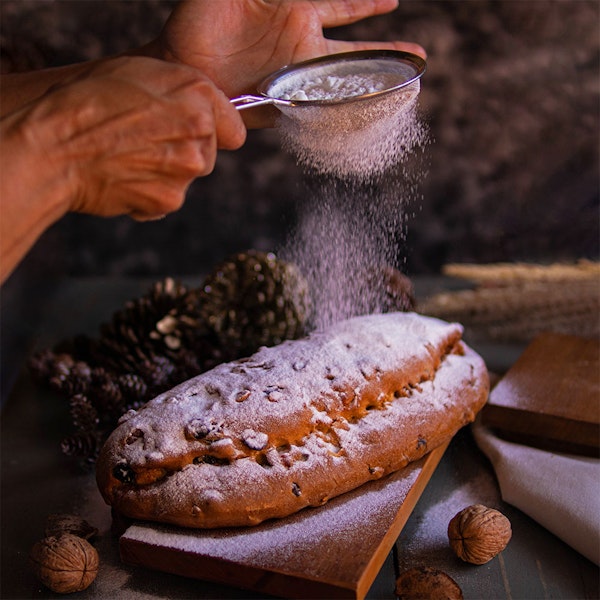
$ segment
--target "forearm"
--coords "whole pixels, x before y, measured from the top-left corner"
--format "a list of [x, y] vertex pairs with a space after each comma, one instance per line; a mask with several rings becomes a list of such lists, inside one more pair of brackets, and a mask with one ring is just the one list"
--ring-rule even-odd
[[20, 126], [18, 118], [8, 117], [1, 122], [2, 146], [1, 150], [2, 156], [0, 171], [0, 282], [3, 283], [45, 230], [64, 215], [67, 211], [69, 192], [69, 179], [65, 170], [56, 168], [56, 163], [52, 161], [39, 149], [35, 149], [35, 143]]
[[62, 83], [82, 73], [92, 65], [99, 61], [74, 64], [60, 67], [20, 73], [1, 74], [0, 83], [0, 118], [12, 113], [31, 101], [40, 97], [56, 84]]
[[57, 67], [17, 73], [9, 73], [0, 75], [0, 119], [43, 95], [51, 88], [59, 84], [63, 84], [83, 74], [104, 62], [108, 62], [120, 56], [138, 56], [168, 60], [157, 41], [153, 40], [147, 44], [137, 48], [133, 48], [119, 54], [88, 61]]

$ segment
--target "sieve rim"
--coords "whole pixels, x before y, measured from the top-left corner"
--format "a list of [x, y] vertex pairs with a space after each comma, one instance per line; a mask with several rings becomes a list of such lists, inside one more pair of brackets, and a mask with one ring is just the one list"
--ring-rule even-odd
[[[258, 93], [266, 99], [271, 99], [276, 104], [284, 104], [288, 106], [300, 107], [334, 105], [366, 100], [392, 93], [410, 85], [419, 79], [426, 72], [426, 61], [418, 55], [405, 51], [387, 50], [362, 50], [325, 55], [297, 63], [287, 65], [275, 71], [261, 81], [257, 88]], [[270, 95], [269, 91], [280, 78], [318, 65], [322, 66], [342, 62], [355, 62], [374, 59], [392, 60], [410, 66], [415, 70], [413, 76], [399, 84], [385, 89], [360, 95], [343, 98], [316, 99], [304, 100], [293, 100], [280, 98]]]

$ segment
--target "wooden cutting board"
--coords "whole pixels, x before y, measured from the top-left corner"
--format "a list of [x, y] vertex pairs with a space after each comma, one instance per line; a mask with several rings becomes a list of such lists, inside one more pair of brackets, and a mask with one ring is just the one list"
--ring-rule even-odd
[[600, 340], [562, 334], [547, 333], [537, 336], [492, 391], [488, 403], [482, 412], [482, 423], [493, 429], [505, 439], [549, 450], [574, 453], [598, 457], [600, 450]]
[[252, 528], [233, 528], [213, 530], [192, 530], [146, 523], [132, 524], [120, 538], [121, 557], [124, 562], [175, 574], [229, 585], [286, 598], [364, 598], [447, 447], [447, 443], [404, 469], [381, 480], [372, 482], [332, 500], [322, 507], [306, 509], [285, 519], [269, 521]]

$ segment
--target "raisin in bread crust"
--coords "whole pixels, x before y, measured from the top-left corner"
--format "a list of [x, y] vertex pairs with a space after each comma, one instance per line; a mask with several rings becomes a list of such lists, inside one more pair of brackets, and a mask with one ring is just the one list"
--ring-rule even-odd
[[458, 429], [472, 421], [487, 399], [490, 384], [483, 360], [462, 341], [462, 326], [411, 313], [392, 313], [353, 318], [303, 339], [260, 350], [250, 358], [225, 363], [162, 394], [137, 411], [126, 414], [104, 446], [97, 463], [97, 484], [107, 503], [124, 516], [197, 528], [254, 525], [266, 519], [287, 516], [305, 507], [321, 505], [329, 499], [401, 468], [451, 438]]

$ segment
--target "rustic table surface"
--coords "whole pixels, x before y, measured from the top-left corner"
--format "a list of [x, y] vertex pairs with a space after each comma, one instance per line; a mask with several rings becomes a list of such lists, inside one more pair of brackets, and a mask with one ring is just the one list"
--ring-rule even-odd
[[[61, 455], [58, 445], [61, 438], [70, 432], [68, 409], [63, 399], [35, 385], [25, 367], [25, 359], [18, 351], [46, 348], [61, 340], [79, 333], [96, 334], [98, 326], [127, 300], [143, 294], [152, 282], [136, 280], [87, 279], [67, 281], [56, 288], [35, 321], [26, 317], [28, 308], [22, 305], [12, 314], [3, 314], [3, 319], [11, 319], [9, 331], [27, 331], [27, 344], [19, 337], [13, 356], [2, 356], [2, 377], [11, 382], [10, 391], [2, 406], [1, 437], [1, 597], [6, 599], [58, 597], [35, 581], [28, 564], [28, 554], [32, 545], [42, 537], [47, 516], [53, 513], [70, 513], [83, 516], [101, 531], [95, 543], [101, 559], [101, 569], [95, 582], [76, 597], [113, 599], [192, 598], [260, 598], [258, 594], [234, 588], [123, 565], [119, 559], [117, 537], [111, 533], [111, 517], [96, 488], [92, 472], [85, 472]], [[432, 566], [443, 570], [458, 582], [466, 599], [599, 598], [599, 570], [596, 566], [517, 509], [502, 502], [492, 468], [475, 444], [468, 428], [459, 432], [450, 445], [368, 594], [368, 598], [394, 598], [394, 582], [398, 572], [414, 566]], [[475, 566], [463, 563], [453, 555], [447, 544], [446, 530], [448, 521], [457, 511], [472, 503], [482, 503], [499, 509], [511, 519], [514, 536], [503, 553], [485, 565]], [[486, 360], [491, 371], [502, 375], [518, 356], [523, 347], [473, 344]], [[448, 282], [416, 279], [417, 294], [429, 293]], [[19, 357], [19, 371], [14, 379], [15, 356]]]

